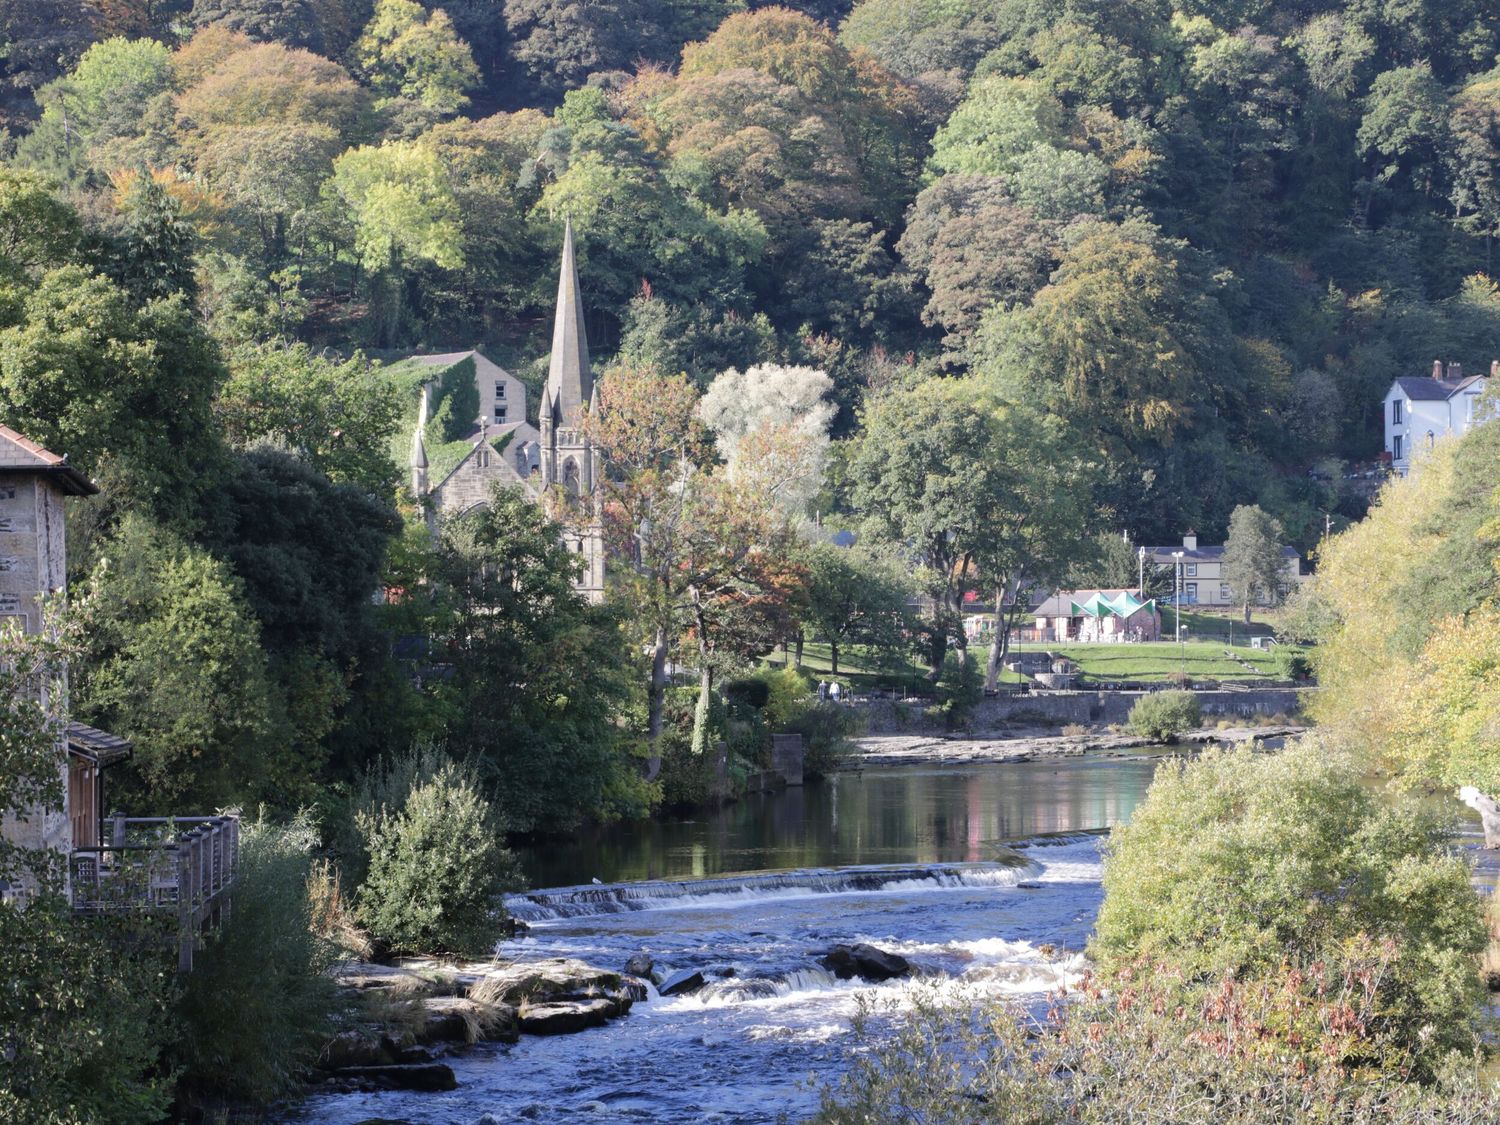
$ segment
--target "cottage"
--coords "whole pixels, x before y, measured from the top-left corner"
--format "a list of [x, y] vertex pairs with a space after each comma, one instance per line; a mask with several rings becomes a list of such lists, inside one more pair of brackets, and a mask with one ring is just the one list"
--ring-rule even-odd
[[[1448, 435], [1463, 435], [1483, 416], [1480, 401], [1490, 379], [1481, 375], [1464, 376], [1460, 363], [1434, 360], [1431, 377], [1402, 377], [1394, 380], [1384, 400], [1385, 452], [1393, 469], [1402, 476], [1407, 475], [1415, 458], [1435, 445], [1436, 441]], [[1490, 376], [1500, 375], [1500, 360], [1491, 363]]]
[[[461, 513], [485, 504], [495, 484], [518, 488], [537, 503], [560, 500], [566, 546], [584, 559], [577, 587], [590, 601], [601, 602], [604, 595], [604, 540], [598, 500], [601, 472], [598, 454], [581, 427], [586, 410], [597, 409], [570, 221], [565, 225], [549, 372], [539, 408], [539, 426], [527, 423], [525, 384], [476, 351], [412, 356], [405, 362], [433, 370], [433, 378], [423, 378], [409, 464], [413, 494], [434, 513]], [[463, 379], [472, 378], [480, 411], [460, 440], [468, 447], [434, 484], [430, 479], [429, 445], [433, 394], [442, 374], [461, 366]]]

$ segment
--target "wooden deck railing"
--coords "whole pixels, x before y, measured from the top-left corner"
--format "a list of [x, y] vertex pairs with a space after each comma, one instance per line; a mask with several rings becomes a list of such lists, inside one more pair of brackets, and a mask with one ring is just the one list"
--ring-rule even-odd
[[127, 818], [118, 814], [104, 821], [110, 844], [74, 850], [70, 861], [73, 909], [93, 913], [139, 909], [169, 911], [176, 913], [180, 971], [189, 971], [205, 928], [228, 919], [238, 862], [239, 820], [237, 816], [150, 818]]

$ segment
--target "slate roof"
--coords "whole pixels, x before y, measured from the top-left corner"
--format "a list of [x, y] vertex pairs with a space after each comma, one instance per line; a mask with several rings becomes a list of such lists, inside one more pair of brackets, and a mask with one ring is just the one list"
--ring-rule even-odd
[[1417, 401], [1445, 401], [1483, 379], [1483, 375], [1472, 375], [1457, 380], [1422, 377], [1399, 377], [1394, 382], [1409, 399]]
[[133, 752], [133, 742], [75, 721], [68, 724], [66, 735], [69, 751], [91, 759], [102, 768], [130, 758]]
[[[1203, 546], [1191, 549], [1178, 544], [1166, 546], [1146, 546], [1147, 554], [1153, 557], [1153, 561], [1170, 561], [1176, 552], [1181, 552], [1185, 561], [1197, 561], [1216, 562], [1221, 561], [1225, 551], [1225, 546]], [[1300, 558], [1299, 552], [1292, 546], [1282, 546], [1281, 551], [1282, 557], [1288, 559]]]
[[90, 495], [98, 493], [99, 489], [82, 473], [67, 462], [66, 458], [49, 451], [10, 428], [0, 425], [0, 474], [25, 473], [42, 473], [54, 477], [65, 492], [74, 495]]

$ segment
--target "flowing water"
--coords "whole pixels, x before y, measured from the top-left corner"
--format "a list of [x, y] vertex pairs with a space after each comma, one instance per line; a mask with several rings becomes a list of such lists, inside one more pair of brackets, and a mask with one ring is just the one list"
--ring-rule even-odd
[[744, 1125], [803, 1117], [817, 1105], [816, 1085], [836, 1079], [854, 1046], [849, 1024], [861, 993], [900, 1003], [912, 984], [839, 982], [816, 963], [834, 943], [865, 941], [904, 955], [928, 975], [976, 994], [1036, 997], [1076, 979], [1099, 900], [1099, 831], [1128, 816], [1150, 782], [1152, 762], [1072, 759], [982, 766], [875, 769], [741, 802], [695, 820], [620, 826], [521, 855], [535, 890], [508, 902], [531, 932], [501, 950], [509, 958], [569, 956], [609, 969], [644, 951], [662, 972], [701, 970], [709, 984], [694, 995], [650, 999], [604, 1028], [556, 1038], [525, 1037], [515, 1046], [482, 1047], [452, 1062], [460, 1087], [451, 1093], [333, 1095], [312, 1099], [297, 1117], [348, 1125], [372, 1119], [417, 1122], [723, 1122]]

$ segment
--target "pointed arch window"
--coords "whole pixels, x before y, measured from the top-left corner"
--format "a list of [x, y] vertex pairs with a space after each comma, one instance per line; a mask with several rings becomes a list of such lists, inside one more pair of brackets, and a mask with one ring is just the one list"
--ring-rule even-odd
[[570, 457], [565, 461], [562, 476], [563, 484], [572, 495], [576, 496], [580, 494], [581, 487], [580, 480], [580, 471], [576, 459]]

